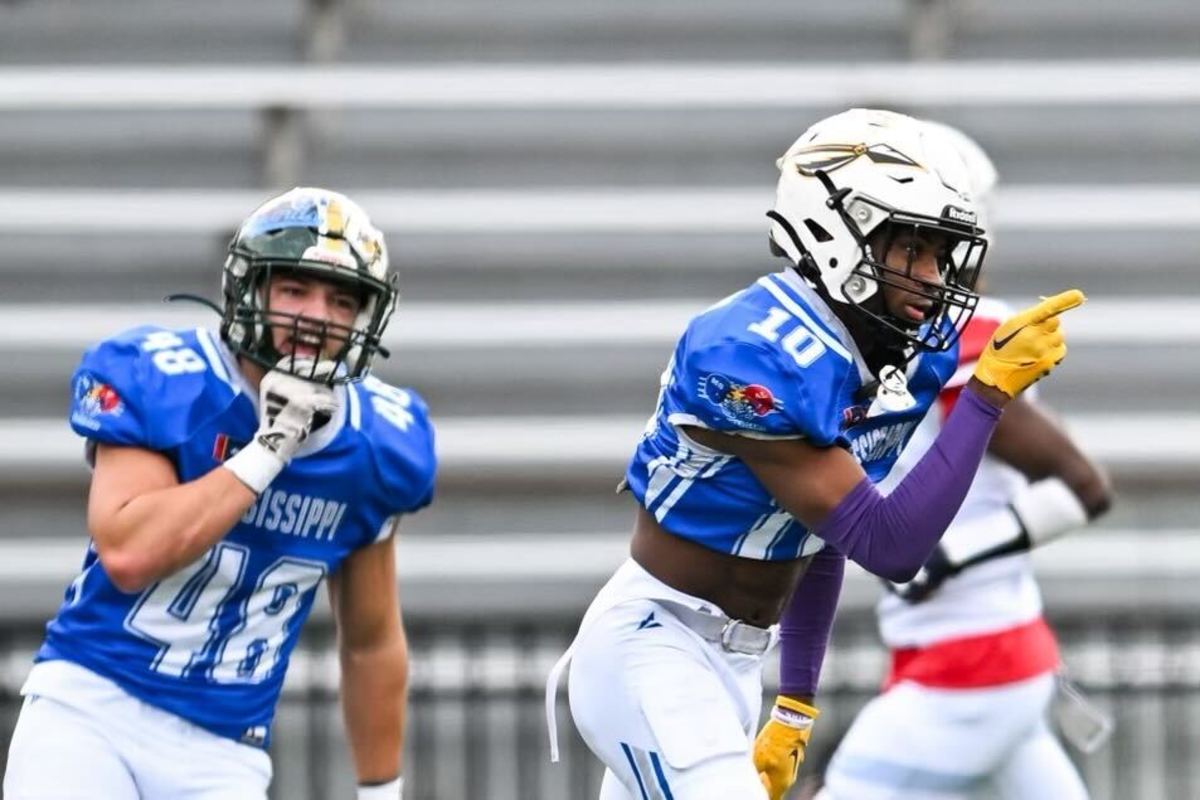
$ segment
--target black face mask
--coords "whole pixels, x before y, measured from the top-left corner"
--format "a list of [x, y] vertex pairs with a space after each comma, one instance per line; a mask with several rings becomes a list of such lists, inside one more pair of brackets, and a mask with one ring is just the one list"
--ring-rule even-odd
[[[918, 239], [932, 234], [945, 243], [937, 257], [941, 282], [924, 281], [911, 274], [911, 257], [909, 269], [900, 270], [886, 264], [886, 256], [878, 259], [845, 205], [852, 191], [848, 188], [838, 189], [824, 172], [815, 173], [829, 192], [828, 205], [837, 211], [847, 231], [856, 239], [862, 256], [842, 285], [842, 295], [848, 298], [863, 293], [858, 290], [873, 282], [877, 289], [862, 302], [833, 300], [823, 281], [819, 267], [788, 220], [774, 210], [767, 214], [788, 234], [801, 258], [795, 269], [813, 285], [846, 324], [869, 363], [903, 365], [921, 352], [943, 352], [955, 345], [961, 330], [974, 312], [979, 299], [974, 289], [988, 245], [978, 227], [957, 218], [948, 207], [944, 217], [930, 217], [898, 211], [860, 197], [849, 202], [870, 205], [891, 239], [903, 233]], [[931, 303], [928, 317], [921, 325], [898, 319], [888, 312], [882, 294], [887, 284], [916, 295]]]
[[284, 356], [275, 348], [273, 330], [285, 330], [291, 339], [306, 342], [322, 353], [328, 352], [330, 342], [337, 343], [337, 351], [330, 358], [343, 367], [323, 381], [329, 383], [351, 382], [365, 374], [376, 353], [386, 358], [388, 353], [380, 338], [394, 295], [393, 287], [378, 281], [367, 281], [357, 274], [353, 284], [370, 316], [364, 328], [339, 325], [326, 321], [271, 310], [265, 287], [269, 286], [273, 275], [303, 274], [328, 279], [332, 276], [326, 268], [314, 269], [291, 263], [281, 263], [264, 260], [248, 260], [243, 275], [228, 275], [226, 282], [226, 304], [223, 310], [222, 335], [231, 348], [246, 358], [267, 369], [283, 370], [306, 380], [317, 380], [314, 374], [305, 374], [304, 367], [279, 361]]

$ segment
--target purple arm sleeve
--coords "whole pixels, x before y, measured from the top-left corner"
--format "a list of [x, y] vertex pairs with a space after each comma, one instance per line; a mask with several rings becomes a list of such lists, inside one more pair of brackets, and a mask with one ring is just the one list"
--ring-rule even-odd
[[971, 484], [1001, 412], [968, 389], [964, 390], [935, 442], [899, 485], [886, 497], [880, 494], [872, 482], [865, 478], [849, 492], [814, 532], [826, 542], [872, 573], [889, 580], [900, 582], [910, 580], [928, 558], [958, 510]]
[[812, 697], [815, 693], [843, 580], [845, 556], [830, 547], [826, 547], [814, 556], [783, 613], [780, 630], [780, 693], [797, 697]]

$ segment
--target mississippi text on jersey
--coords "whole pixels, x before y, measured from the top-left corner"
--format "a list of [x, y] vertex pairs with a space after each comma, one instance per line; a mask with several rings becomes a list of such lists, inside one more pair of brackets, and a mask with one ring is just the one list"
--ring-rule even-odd
[[[48, 631], [35, 660], [67, 659], [111, 680], [132, 695], [223, 736], [265, 746], [289, 658], [312, 605], [316, 588], [351, 552], [388, 536], [395, 516], [416, 510], [431, 502], [435, 467], [433, 432], [421, 398], [371, 377], [338, 388], [339, 410], [331, 421], [312, 434], [291, 462], [220, 542], [189, 566], [138, 593], [122, 593], [108, 578], [92, 546]], [[206, 329], [173, 331], [145, 326], [106, 340], [87, 352], [73, 378], [72, 428], [92, 442], [138, 447], [160, 452], [172, 461], [181, 484], [205, 475], [251, 440], [258, 426], [257, 395], [243, 380], [233, 355]]]

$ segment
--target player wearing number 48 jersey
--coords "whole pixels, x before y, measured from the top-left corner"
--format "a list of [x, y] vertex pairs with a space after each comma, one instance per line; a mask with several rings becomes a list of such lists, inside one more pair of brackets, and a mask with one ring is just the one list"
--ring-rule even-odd
[[83, 565], [47, 631], [23, 690], [26, 699], [12, 741], [4, 785], [5, 798], [178, 798], [247, 800], [265, 798], [272, 771], [265, 749], [289, 658], [320, 583], [328, 578], [341, 658], [343, 711], [362, 798], [397, 800], [401, 795], [400, 765], [408, 658], [396, 590], [392, 538], [400, 517], [431, 502], [434, 474], [433, 432], [420, 398], [368, 375], [396, 296], [382, 237], [357, 205], [341, 194], [319, 189], [296, 189], [269, 201], [247, 218], [232, 241], [223, 279], [224, 304], [219, 332], [142, 327], [113, 337], [88, 350], [73, 378], [72, 427], [85, 438], [93, 472], [88, 503], [89, 546]]

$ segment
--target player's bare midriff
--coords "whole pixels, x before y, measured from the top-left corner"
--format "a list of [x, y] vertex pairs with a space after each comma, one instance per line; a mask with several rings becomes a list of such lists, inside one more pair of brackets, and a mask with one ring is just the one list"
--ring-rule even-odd
[[631, 552], [633, 559], [654, 576], [676, 590], [710, 601], [732, 618], [762, 627], [777, 623], [792, 592], [812, 557], [782, 561], [765, 561], [740, 557], [714, 551], [665, 531], [645, 509], [638, 507]]

